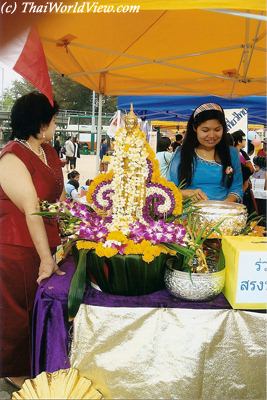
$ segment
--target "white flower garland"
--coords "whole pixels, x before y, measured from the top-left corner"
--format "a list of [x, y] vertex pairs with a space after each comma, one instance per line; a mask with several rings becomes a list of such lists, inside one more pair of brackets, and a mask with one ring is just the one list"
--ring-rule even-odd
[[125, 234], [129, 234], [129, 225], [137, 220], [143, 222], [142, 212], [144, 205], [146, 195], [145, 190], [145, 183], [149, 172], [146, 160], [149, 157], [145, 147], [145, 140], [143, 134], [138, 127], [135, 129], [132, 135], [127, 134], [126, 128], [122, 128], [116, 132], [115, 140], [114, 155], [111, 167], [114, 172], [114, 176], [111, 185], [114, 191], [113, 198], [113, 219], [109, 229], [112, 230], [120, 230]]

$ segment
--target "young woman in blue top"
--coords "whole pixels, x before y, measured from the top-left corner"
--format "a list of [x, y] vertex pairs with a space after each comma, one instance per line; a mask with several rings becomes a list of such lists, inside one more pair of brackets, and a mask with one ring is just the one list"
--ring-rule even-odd
[[203, 104], [196, 108], [190, 118], [187, 127], [187, 131], [182, 146], [175, 152], [170, 164], [168, 175], [168, 179], [172, 181], [177, 185], [183, 182], [185, 183], [182, 193], [184, 198], [193, 197], [197, 200], [217, 200], [237, 202], [241, 201], [243, 193], [242, 190], [242, 178], [240, 161], [236, 148], [228, 146], [227, 135], [227, 128], [223, 109], [220, 105], [213, 103]]

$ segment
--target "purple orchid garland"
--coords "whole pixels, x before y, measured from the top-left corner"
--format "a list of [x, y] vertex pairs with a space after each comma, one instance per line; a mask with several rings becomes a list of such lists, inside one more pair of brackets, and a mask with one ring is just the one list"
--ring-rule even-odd
[[[104, 181], [98, 184], [92, 196], [93, 201], [95, 206], [99, 209], [108, 211], [112, 209], [113, 203], [112, 198], [112, 194], [115, 192], [110, 188], [111, 182], [112, 181]], [[99, 195], [100, 190], [101, 192], [102, 190], [102, 196], [101, 200], [106, 203], [107, 202], [108, 203], [106, 206], [100, 203], [97, 198]], [[106, 189], [103, 190], [104, 187], [107, 186]]]
[[[83, 204], [69, 200], [64, 203], [59, 203], [58, 211], [63, 213], [67, 211], [73, 216], [81, 220], [78, 226], [78, 230], [76, 233], [80, 239], [104, 243], [109, 232], [108, 225], [112, 220], [111, 216], [103, 218]], [[129, 239], [132, 239], [135, 243], [139, 243], [144, 239], [149, 241], [155, 245], [164, 242], [168, 242], [183, 245], [186, 232], [185, 226], [171, 222], [167, 222], [163, 220], [156, 221], [151, 220], [148, 226], [138, 221], [131, 225]], [[125, 246], [119, 246], [119, 248], [114, 244], [115, 247], [119, 249], [120, 254], [123, 254], [123, 250]]]
[[[145, 221], [150, 222], [154, 220], [151, 215], [151, 207], [153, 204], [153, 211], [154, 215], [160, 218], [163, 218], [167, 215], [171, 215], [175, 207], [175, 202], [174, 197], [170, 189], [160, 184], [154, 183], [147, 183], [146, 186], [147, 188], [154, 189], [154, 193], [147, 196], [145, 204], [143, 208], [143, 217]], [[164, 213], [159, 211], [159, 206], [165, 204], [168, 199], [170, 202], [170, 206], [168, 210]], [[157, 193], [157, 188], [164, 192], [165, 196], [161, 193]]]

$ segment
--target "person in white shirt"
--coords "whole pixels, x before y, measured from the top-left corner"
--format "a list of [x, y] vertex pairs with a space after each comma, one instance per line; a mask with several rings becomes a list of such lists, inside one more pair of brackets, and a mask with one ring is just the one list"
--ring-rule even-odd
[[71, 162], [74, 156], [74, 144], [70, 137], [65, 143], [65, 147], [66, 163], [67, 173], [69, 170], [69, 166], [71, 170], [72, 168], [72, 164]]
[[156, 158], [158, 159], [160, 166], [160, 172], [162, 176], [166, 178], [171, 158], [172, 158], [171, 145], [171, 140], [167, 137], [162, 137], [158, 140]]
[[77, 158], [80, 158], [80, 151], [78, 139], [77, 137], [73, 137], [72, 142], [74, 147], [73, 156], [71, 160], [70, 161], [70, 169], [74, 169], [76, 168], [76, 164]]

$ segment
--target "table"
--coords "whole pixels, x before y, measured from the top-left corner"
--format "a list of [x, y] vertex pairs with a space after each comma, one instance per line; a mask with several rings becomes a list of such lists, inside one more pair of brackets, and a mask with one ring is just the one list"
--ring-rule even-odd
[[[202, 399], [217, 400], [224, 398], [239, 399], [263, 399], [265, 395], [265, 343], [266, 337], [263, 313], [233, 310], [222, 294], [208, 303], [191, 303], [174, 298], [164, 290], [149, 295], [128, 297], [106, 294], [89, 287], [74, 322], [74, 335], [67, 320], [67, 294], [74, 268], [73, 262], [69, 258], [61, 268], [67, 272], [65, 276], [53, 276], [41, 285], [37, 293], [34, 314], [34, 337], [33, 374], [37, 374], [44, 370], [51, 372], [71, 365], [79, 369], [82, 374], [89, 377], [106, 398], [134, 399], [139, 398], [174, 398], [183, 400]], [[71, 359], [68, 358], [70, 338], [72, 340]]]

